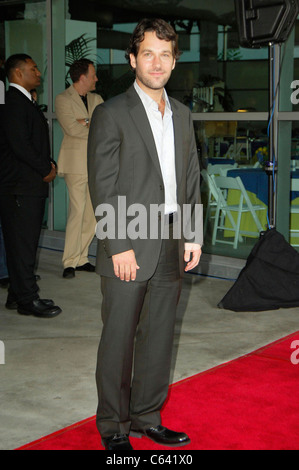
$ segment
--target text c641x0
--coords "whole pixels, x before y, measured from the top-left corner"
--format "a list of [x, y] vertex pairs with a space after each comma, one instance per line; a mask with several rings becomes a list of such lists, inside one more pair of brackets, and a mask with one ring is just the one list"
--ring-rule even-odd
[[192, 465], [193, 461], [191, 454], [152, 454], [150, 457], [146, 458], [138, 456], [118, 456], [116, 455], [106, 458], [106, 465], [129, 465], [135, 468], [144, 463], [154, 465]]

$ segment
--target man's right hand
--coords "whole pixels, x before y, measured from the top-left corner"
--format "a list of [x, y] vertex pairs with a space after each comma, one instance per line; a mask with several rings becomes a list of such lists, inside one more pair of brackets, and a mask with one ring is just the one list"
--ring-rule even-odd
[[135, 281], [136, 277], [136, 271], [141, 268], [137, 264], [135, 256], [134, 250], [129, 250], [112, 256], [112, 259], [114, 268], [114, 272], [117, 277], [121, 280], [125, 280], [127, 282], [131, 281]]
[[52, 163], [51, 164], [52, 168], [50, 173], [45, 177], [43, 179], [44, 182], [49, 183], [51, 182], [56, 178], [57, 172], [56, 166]]

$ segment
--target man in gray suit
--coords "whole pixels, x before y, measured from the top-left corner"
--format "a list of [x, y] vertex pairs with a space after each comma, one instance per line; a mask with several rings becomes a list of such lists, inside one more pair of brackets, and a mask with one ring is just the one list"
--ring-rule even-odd
[[90, 194], [98, 220], [98, 244], [97, 271], [101, 276], [103, 330], [98, 354], [97, 375], [98, 397], [97, 426], [106, 450], [133, 450], [128, 436], [145, 436], [162, 445], [184, 445], [191, 442], [187, 434], [170, 430], [161, 425], [160, 409], [167, 398], [177, 302], [180, 295], [182, 273], [196, 267], [200, 259], [202, 239], [202, 216], [199, 221], [200, 233], [191, 230], [187, 241], [184, 235], [186, 225], [181, 216], [184, 205], [190, 207], [190, 219], [194, 227], [196, 211], [200, 201], [199, 168], [191, 113], [184, 105], [168, 97], [164, 88], [170, 77], [178, 56], [177, 37], [172, 27], [162, 20], [144, 20], [140, 22], [133, 34], [127, 56], [136, 74], [135, 83], [128, 91], [97, 107], [93, 115], [88, 141], [88, 162]]

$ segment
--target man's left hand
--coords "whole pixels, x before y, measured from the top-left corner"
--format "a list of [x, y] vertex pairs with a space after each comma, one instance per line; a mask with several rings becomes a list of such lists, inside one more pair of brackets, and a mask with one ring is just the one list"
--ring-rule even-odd
[[51, 171], [47, 176], [43, 178], [43, 181], [47, 183], [51, 183], [56, 177], [57, 173], [56, 165], [55, 164], [51, 162]]
[[201, 249], [201, 245], [198, 244], [186, 243], [185, 244], [184, 260], [187, 264], [185, 268], [185, 271], [189, 271], [196, 267], [199, 263], [202, 251]]

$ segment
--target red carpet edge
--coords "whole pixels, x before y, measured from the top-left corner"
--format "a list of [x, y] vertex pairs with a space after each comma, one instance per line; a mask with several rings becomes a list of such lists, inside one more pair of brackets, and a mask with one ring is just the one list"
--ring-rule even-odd
[[[213, 374], [230, 365], [232, 365], [239, 361], [249, 358], [257, 356], [260, 358], [274, 361], [281, 361], [290, 363], [292, 351], [290, 347], [286, 354], [286, 350], [280, 351], [279, 346], [295, 337], [299, 335], [299, 331], [298, 331], [273, 342], [252, 352], [199, 373], [187, 378], [181, 380], [171, 385], [170, 386], [170, 392], [177, 387], [192, 381], [197, 378]], [[58, 437], [61, 437], [65, 434], [87, 424], [95, 421], [95, 416], [88, 418], [50, 434], [16, 449], [17, 450], [31, 450]], [[268, 349], [275, 347], [274, 354], [267, 354]], [[299, 347], [299, 340], [298, 345]]]

